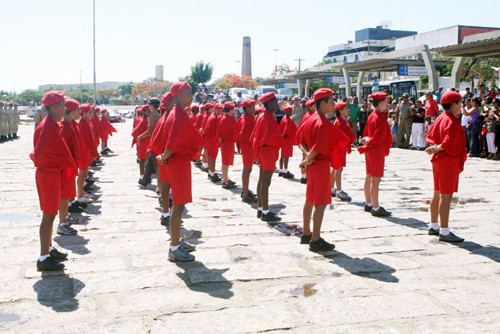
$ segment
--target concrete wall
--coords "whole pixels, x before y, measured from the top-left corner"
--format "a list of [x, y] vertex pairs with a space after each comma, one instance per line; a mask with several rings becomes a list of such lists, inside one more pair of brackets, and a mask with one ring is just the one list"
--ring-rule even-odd
[[427, 45], [430, 49], [450, 45], [454, 45], [458, 43], [459, 30], [459, 26], [454, 26], [429, 32], [411, 36], [396, 39], [395, 44], [395, 49], [396, 51], [404, 49], [421, 45]]

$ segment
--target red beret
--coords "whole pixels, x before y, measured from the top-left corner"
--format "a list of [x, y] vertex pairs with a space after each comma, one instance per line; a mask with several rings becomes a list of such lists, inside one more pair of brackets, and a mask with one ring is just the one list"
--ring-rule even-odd
[[235, 103], [231, 101], [226, 101], [224, 104], [224, 108], [232, 109], [235, 108]]
[[262, 107], [258, 107], [255, 109], [256, 113], [258, 113], [264, 111], [264, 108]]
[[66, 110], [72, 111], [77, 109], [78, 108], [80, 104], [77, 100], [69, 98], [65, 100], [65, 106]]
[[200, 110], [206, 110], [207, 109], [206, 104], [202, 104], [201, 106], [200, 104]]
[[314, 103], [315, 102], [314, 99], [311, 99], [306, 102], [306, 107], [308, 107], [308, 108], [312, 106]]
[[214, 107], [215, 109], [222, 110], [224, 109], [224, 106], [220, 103], [216, 103]]
[[190, 111], [190, 107], [189, 106], [185, 108], [184, 111], [186, 112]]
[[241, 107], [245, 107], [252, 106], [256, 104], [256, 101], [252, 99], [245, 99], [240, 103]]
[[208, 110], [214, 108], [214, 104], [213, 104], [209, 102], [205, 104], [206, 110]]
[[162, 96], [161, 101], [162, 104], [166, 104], [172, 97], [173, 96], [171, 92], [168, 92], [166, 93]]
[[441, 96], [441, 104], [446, 104], [461, 100], [462, 97], [461, 94], [455, 91], [448, 91]]
[[286, 112], [292, 111], [293, 109], [293, 107], [291, 106], [286, 106], [283, 111]]
[[100, 112], [100, 108], [96, 107], [95, 106], [95, 111], [98, 112]]
[[186, 81], [181, 81], [183, 82], [175, 82], [171, 87], [170, 91], [172, 94], [172, 96], [175, 96], [183, 92], [189, 85], [190, 84]]
[[269, 92], [264, 94], [259, 98], [259, 99], [262, 103], [264, 103], [276, 97], [274, 92]]
[[141, 108], [144, 113], [145, 110], [149, 110], [150, 109], [148, 104], [146, 104], [141, 107]]
[[191, 105], [191, 110], [198, 110], [199, 108], [199, 106], [197, 105], [193, 105], [192, 107]]
[[321, 88], [317, 90], [314, 93], [313, 97], [315, 101], [331, 96], [335, 95], [334, 94], [333, 90], [332, 90], [329, 88]]
[[103, 109], [101, 112], [103, 113], [109, 111], [107, 109]]
[[162, 103], [159, 107], [160, 110], [165, 111], [167, 110], [166, 106], [163, 104]]
[[44, 106], [49, 106], [58, 103], [64, 99], [65, 93], [64, 91], [47, 91], [42, 98], [42, 102]]
[[91, 109], [91, 105], [89, 103], [85, 103], [81, 105], [80, 106], [80, 111], [82, 114], [90, 110]]
[[346, 102], [340, 101], [342, 102], [338, 102], [335, 106], [335, 110], [338, 111], [343, 109], [347, 107], [348, 106]]
[[386, 98], [387, 97], [387, 93], [378, 91], [376, 92], [371, 94], [369, 97], [373, 99], [377, 99], [381, 100]]

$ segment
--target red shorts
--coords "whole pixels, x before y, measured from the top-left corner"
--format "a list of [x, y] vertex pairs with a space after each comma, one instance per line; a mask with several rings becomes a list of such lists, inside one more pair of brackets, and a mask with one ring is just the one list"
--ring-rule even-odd
[[78, 170], [74, 169], [65, 168], [63, 172], [62, 183], [61, 195], [61, 199], [68, 199], [76, 197], [76, 179], [78, 172]]
[[458, 191], [458, 187], [460, 170], [460, 162], [457, 158], [452, 160], [440, 160], [432, 162], [433, 170], [434, 190], [439, 192], [441, 194], [452, 194]]
[[192, 202], [192, 192], [191, 169], [191, 165], [190, 161], [186, 160], [176, 159], [170, 159], [166, 165], [166, 181], [170, 183], [170, 187], [172, 192], [172, 204], [177, 205], [184, 204]]
[[44, 215], [49, 215], [53, 216], [57, 215], [60, 208], [61, 191], [62, 177], [62, 171], [44, 171], [37, 169], [35, 174], [36, 180], [36, 184], [39, 197], [40, 207]]
[[88, 170], [88, 168], [91, 164], [93, 159], [92, 156], [91, 150], [87, 148], [83, 148], [82, 150], [83, 158], [81, 161], [78, 161], [78, 168], [81, 170]]
[[234, 142], [223, 141], [221, 144], [221, 155], [222, 165], [228, 166], [233, 165], [234, 159]]
[[260, 168], [263, 170], [268, 170], [266, 171], [273, 170], [273, 172], [276, 168], [276, 162], [278, 159], [278, 150], [272, 147], [268, 146], [264, 146], [259, 149], [258, 155]]
[[283, 139], [283, 144], [281, 148], [281, 156], [284, 157], [293, 157], [293, 139], [288, 137], [287, 137]]
[[219, 143], [217, 139], [206, 137], [205, 140], [204, 144], [204, 148], [207, 150], [207, 154], [210, 159], [216, 160], [216, 159], [218, 155], [218, 147]]
[[371, 150], [365, 152], [366, 174], [375, 177], [383, 177], [384, 175], [385, 154], [383, 150]]
[[346, 158], [347, 152], [345, 152], [342, 154], [341, 152], [335, 151], [333, 155], [331, 166], [333, 169], [338, 170], [342, 167], [345, 167], [346, 165]]
[[150, 141], [150, 137], [146, 137], [146, 138], [141, 139], [137, 145], [137, 156], [139, 160], [143, 160], [147, 159], [147, 151]]
[[238, 148], [240, 148], [240, 152], [242, 156], [243, 166], [244, 167], [249, 168], [253, 168], [254, 154], [253, 148], [251, 144], [243, 144]]
[[331, 204], [331, 199], [330, 174], [330, 166], [328, 163], [314, 164], [314, 163], [308, 167], [306, 171], [307, 178], [306, 199], [306, 203], [312, 203], [315, 205], [326, 205]]
[[163, 165], [158, 162], [158, 160], [157, 159], [157, 163], [159, 174], [159, 181], [166, 182], [168, 182], [167, 177], [167, 165]]

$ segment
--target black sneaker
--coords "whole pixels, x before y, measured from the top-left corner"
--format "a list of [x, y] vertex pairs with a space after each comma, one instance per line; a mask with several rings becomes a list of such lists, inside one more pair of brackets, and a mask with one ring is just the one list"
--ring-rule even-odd
[[335, 249], [335, 245], [327, 242], [322, 238], [321, 238], [316, 241], [311, 241], [309, 244], [309, 250], [313, 252], [324, 252], [331, 251]]
[[369, 206], [365, 204], [364, 209], [365, 212], [372, 212], [372, 208], [374, 207], [370, 206]]
[[64, 264], [56, 262], [50, 256], [43, 261], [38, 260], [37, 263], [37, 271], [59, 271], [64, 269], [65, 268]]
[[252, 197], [249, 195], [245, 196], [242, 196], [242, 201], [249, 204], [257, 202], [257, 199], [254, 197]]
[[288, 171], [287, 172], [283, 174], [283, 178], [288, 179], [292, 179], [294, 178], [294, 174], [293, 174]]
[[87, 175], [91, 177], [94, 175], [94, 172], [90, 171], [87, 171]]
[[229, 178], [227, 183], [233, 185], [235, 185], [237, 183], [231, 180]]
[[312, 235], [311, 234], [309, 235], [302, 235], [301, 237], [300, 244], [309, 244], [311, 240]]
[[56, 261], [63, 261], [67, 260], [68, 255], [67, 253], [58, 251], [56, 248], [53, 248], [51, 252], [50, 250], [50, 258], [51, 258]]
[[57, 234], [64, 235], [76, 235], [77, 233], [77, 231], [68, 224], [64, 224], [64, 225], [59, 224], [57, 228]]
[[222, 184], [222, 188], [227, 189], [232, 189], [238, 187], [234, 184], [230, 184], [228, 181], [228, 183], [224, 183]]
[[274, 212], [270, 211], [266, 214], [262, 214], [261, 220], [263, 221], [272, 222], [277, 221], [281, 221], [281, 217], [278, 217]]
[[438, 229], [429, 228], [428, 233], [429, 235], [433, 235], [438, 236], [440, 231], [439, 227]]
[[83, 209], [85, 209], [86, 208], [88, 204], [86, 203], [81, 202], [77, 201], [73, 204], [71, 205], [75, 205]]
[[371, 212], [372, 216], [377, 217], [386, 217], [391, 215], [393, 213], [386, 211], [383, 207], [379, 207], [379, 209], [375, 211], [375, 210], [372, 209]]
[[212, 182], [216, 182], [221, 181], [221, 177], [217, 174], [215, 172], [213, 176], [212, 177], [209, 173], [208, 177]]
[[446, 235], [439, 234], [439, 241], [447, 242], [452, 243], [460, 243], [464, 241], [464, 238], [459, 237], [450, 232], [449, 234], [445, 236]]
[[146, 182], [148, 181], [143, 179], [143, 178], [141, 178], [138, 180], [138, 184], [139, 184], [145, 187], [147, 186], [149, 182]]
[[307, 178], [301, 178], [300, 183], [303, 184], [307, 184]]
[[204, 172], [208, 173], [209, 170], [208, 167], [202, 167], [204, 166], [200, 167], [200, 170]]
[[68, 212], [71, 213], [81, 213], [85, 210], [83, 209], [77, 205], [70, 205], [68, 208]]
[[278, 175], [280, 177], [281, 177], [285, 174], [283, 172], [279, 172]]
[[249, 190], [248, 192], [248, 196], [252, 197], [253, 198], [257, 198], [257, 197], [253, 192]]
[[261, 218], [262, 216], [262, 211], [258, 210], [257, 211], [257, 218]]
[[164, 226], [169, 226], [170, 216], [166, 217], [165, 218], [162, 214], [161, 219], [161, 225]]

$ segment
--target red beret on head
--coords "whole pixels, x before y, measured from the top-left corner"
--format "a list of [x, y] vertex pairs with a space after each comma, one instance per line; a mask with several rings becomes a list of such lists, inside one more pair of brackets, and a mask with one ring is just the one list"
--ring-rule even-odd
[[200, 104], [200, 110], [206, 110], [207, 109], [206, 104], [202, 104], [201, 106]]
[[224, 109], [224, 106], [220, 103], [216, 103], [214, 107], [215, 109], [222, 110]]
[[205, 104], [206, 110], [208, 110], [214, 108], [214, 104], [213, 104], [209, 102]]
[[264, 108], [262, 107], [258, 107], [255, 109], [256, 113], [258, 113], [264, 111]]
[[252, 99], [245, 99], [239, 104], [243, 107], [246, 107], [255, 105], [256, 103], [256, 101]]
[[191, 105], [191, 110], [198, 110], [199, 108], [199, 106], [197, 105], [193, 105], [192, 107]]
[[175, 96], [183, 92], [189, 85], [187, 81], [184, 81], [180, 82], [175, 82], [171, 87], [170, 92], [171, 92], [173, 96]]
[[373, 99], [385, 99], [387, 97], [387, 93], [378, 91], [376, 92], [371, 94], [369, 97]]
[[190, 107], [189, 106], [185, 108], [184, 111], [186, 112], [190, 111]]
[[461, 94], [455, 91], [448, 91], [441, 96], [441, 104], [446, 104], [461, 100], [462, 97]]
[[321, 88], [317, 90], [314, 93], [313, 97], [315, 101], [317, 101], [330, 96], [333, 96], [334, 94], [333, 90], [332, 90], [329, 88]]
[[107, 109], [104, 109], [101, 111], [102, 113], [107, 112]]
[[235, 108], [235, 103], [231, 101], [226, 101], [224, 104], [224, 108], [232, 109]]
[[72, 111], [77, 109], [78, 108], [80, 104], [77, 100], [69, 98], [71, 99], [65, 99], [65, 106], [66, 110]]
[[338, 111], [343, 109], [347, 107], [348, 106], [346, 102], [340, 101], [342, 102], [338, 102], [335, 106], [335, 110]]
[[264, 94], [259, 98], [259, 99], [262, 103], [264, 103], [276, 97], [274, 92], [269, 92]]
[[166, 93], [162, 96], [161, 101], [162, 104], [166, 104], [172, 97], [173, 96], [171, 92], [168, 92]]
[[141, 108], [144, 113], [145, 110], [149, 110], [150, 109], [148, 104], [146, 104], [141, 107]]
[[90, 110], [91, 109], [91, 105], [89, 103], [85, 103], [81, 105], [80, 106], [80, 111], [82, 114]]
[[311, 107], [314, 103], [315, 102], [314, 99], [311, 99], [306, 102], [306, 106], [307, 108]]
[[167, 110], [166, 106], [163, 104], [162, 103], [159, 107], [160, 110], [165, 111]]
[[96, 107], [95, 106], [95, 111], [98, 112], [100, 112], [100, 108]]
[[64, 91], [47, 91], [42, 98], [42, 102], [44, 106], [49, 106], [58, 103], [64, 99], [65, 93]]
[[291, 106], [286, 106], [283, 111], [285, 112], [289, 112], [293, 110], [293, 107]]

